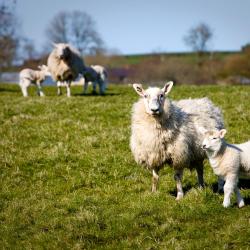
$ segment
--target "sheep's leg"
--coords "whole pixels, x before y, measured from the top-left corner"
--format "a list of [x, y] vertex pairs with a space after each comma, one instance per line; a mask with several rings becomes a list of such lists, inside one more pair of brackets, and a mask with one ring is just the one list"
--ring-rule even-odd
[[59, 82], [57, 82], [57, 94], [58, 96], [62, 94], [61, 87], [61, 83]]
[[97, 84], [95, 80], [93, 83], [92, 81], [93, 88], [92, 93], [94, 94], [98, 93], [96, 91], [96, 84]]
[[231, 196], [234, 191], [235, 188], [237, 184], [237, 177], [235, 175], [231, 175], [226, 177], [226, 181], [224, 187], [224, 197], [223, 206], [226, 208], [230, 206], [230, 200]]
[[201, 163], [202, 164], [198, 164], [200, 165], [196, 168], [198, 181], [199, 188], [203, 188], [204, 186], [203, 170], [203, 164]]
[[86, 92], [87, 94], [88, 82], [86, 79], [83, 86], [83, 91], [84, 95]]
[[235, 193], [237, 198], [237, 203], [239, 208], [243, 207], [245, 204], [243, 199], [241, 195], [238, 187], [236, 185], [235, 189]]
[[152, 174], [152, 192], [156, 192], [157, 190], [159, 179], [159, 175], [158, 173], [159, 171], [155, 169], [153, 169]]
[[42, 97], [43, 95], [44, 97], [44, 94], [42, 90], [41, 83], [39, 82], [37, 82], [38, 94], [38, 95]]
[[219, 193], [223, 192], [223, 187], [225, 183], [223, 179], [224, 178], [218, 177], [218, 188], [217, 192]]
[[70, 97], [71, 96], [70, 83], [68, 82], [66, 83], [67, 93], [67, 97]]
[[183, 198], [184, 194], [182, 186], [182, 182], [183, 170], [175, 170], [175, 172], [174, 179], [176, 180], [177, 190], [177, 195], [176, 200], [179, 200]]

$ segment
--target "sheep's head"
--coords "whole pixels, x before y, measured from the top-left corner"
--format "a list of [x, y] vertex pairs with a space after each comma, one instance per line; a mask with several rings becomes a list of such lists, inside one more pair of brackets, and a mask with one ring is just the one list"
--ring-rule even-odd
[[56, 51], [58, 58], [60, 58], [62, 60], [68, 60], [70, 56], [71, 52], [71, 50], [69, 44], [63, 43], [55, 43], [53, 44], [56, 49]]
[[227, 129], [215, 130], [209, 130], [209, 131], [203, 128], [199, 128], [200, 132], [203, 134], [204, 138], [202, 143], [202, 147], [205, 151], [214, 152], [218, 152], [220, 149], [224, 139], [224, 137], [227, 131], [225, 130]]
[[164, 103], [165, 99], [165, 95], [167, 95], [170, 91], [173, 85], [173, 82], [171, 81], [167, 83], [166, 83], [164, 87], [162, 89], [155, 87], [151, 87], [146, 90], [143, 89], [141, 84], [136, 84], [138, 83], [133, 84], [133, 86], [138, 95], [139, 95], [143, 98], [146, 111], [148, 114], [156, 116], [161, 114], [163, 111]]

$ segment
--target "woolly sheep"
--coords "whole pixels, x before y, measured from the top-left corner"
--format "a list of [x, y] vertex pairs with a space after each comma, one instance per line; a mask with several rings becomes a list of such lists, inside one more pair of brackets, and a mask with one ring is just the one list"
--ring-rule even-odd
[[82, 59], [79, 51], [78, 51], [70, 45], [66, 43], [57, 43], [59, 44], [54, 44], [54, 48], [48, 58], [48, 64], [49, 70], [51, 73], [53, 80], [56, 82], [60, 81], [61, 82], [66, 82], [67, 90], [67, 96], [69, 97], [71, 96], [70, 85], [71, 87], [71, 82], [77, 78], [79, 74], [83, 74], [85, 70], [85, 65], [83, 59]]
[[37, 87], [39, 96], [44, 96], [44, 94], [41, 87], [42, 82], [44, 81], [46, 77], [50, 75], [48, 68], [46, 65], [38, 66], [38, 68], [41, 70], [34, 70], [27, 68], [20, 71], [19, 76], [19, 83], [23, 96], [26, 97], [28, 96], [28, 90], [27, 92], [28, 87], [32, 84], [35, 84]]
[[198, 181], [200, 186], [204, 186], [203, 177], [203, 161], [206, 155], [201, 147], [201, 135], [198, 130], [198, 126], [202, 126], [208, 128], [214, 127], [223, 128], [223, 119], [219, 108], [215, 107], [208, 98], [196, 99], [190, 99], [173, 102], [164, 96], [170, 92], [174, 82], [168, 82], [162, 89], [155, 87], [151, 87], [146, 90], [143, 89], [141, 84], [133, 84], [134, 89], [142, 98], [133, 105], [132, 114], [132, 119], [130, 145], [131, 150], [137, 163], [145, 166], [152, 171], [152, 191], [156, 192], [159, 179], [159, 170], [167, 163], [173, 167], [175, 172], [174, 176], [177, 183], [177, 200], [181, 199], [184, 195], [182, 187], [182, 178], [184, 168], [196, 168], [198, 176]]
[[90, 67], [86, 67], [86, 68], [84, 76], [85, 80], [83, 92], [85, 93], [87, 92], [88, 84], [91, 83], [93, 84], [93, 92], [96, 93], [96, 86], [98, 83], [99, 87], [99, 90], [100, 94], [104, 94], [105, 93], [108, 81], [107, 78], [107, 73], [106, 69], [102, 66], [98, 65], [91, 65]]
[[239, 177], [246, 178], [250, 178], [250, 141], [242, 144], [229, 144], [223, 139], [226, 133], [226, 129], [218, 130], [206, 130], [203, 128], [204, 139], [203, 140], [202, 147], [206, 152], [209, 159], [210, 164], [213, 169], [214, 173], [221, 179], [225, 181], [224, 190], [224, 196], [223, 207], [230, 207], [230, 198], [233, 192], [236, 192], [237, 202], [239, 207], [244, 207], [244, 201], [237, 186], [238, 181]]

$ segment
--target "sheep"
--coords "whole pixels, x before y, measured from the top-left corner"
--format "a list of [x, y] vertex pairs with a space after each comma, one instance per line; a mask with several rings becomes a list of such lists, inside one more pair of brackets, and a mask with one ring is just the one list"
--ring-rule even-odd
[[[57, 95], [61, 95], [62, 94], [61, 87], [66, 87], [67, 89], [67, 93], [68, 91], [68, 85], [66, 81], [62, 82], [61, 81], [57, 81], [56, 83], [57, 87]], [[85, 80], [82, 74], [79, 74], [77, 78], [73, 81], [75, 82], [70, 83], [73, 85], [76, 84], [80, 85], [84, 85], [85, 81]]]
[[39, 96], [44, 96], [44, 94], [41, 87], [42, 82], [44, 81], [46, 77], [50, 75], [50, 71], [49, 73], [48, 68], [46, 65], [38, 66], [38, 68], [41, 70], [35, 70], [27, 68], [20, 71], [19, 76], [19, 83], [23, 96], [26, 97], [28, 96], [28, 90], [27, 92], [28, 87], [32, 84], [35, 84], [37, 87]]
[[105, 94], [106, 89], [108, 81], [107, 78], [107, 73], [106, 69], [102, 66], [98, 65], [91, 65], [90, 67], [86, 67], [85, 73], [84, 74], [85, 82], [83, 88], [83, 93], [85, 93], [87, 92], [88, 84], [91, 83], [93, 84], [93, 93], [96, 93], [96, 86], [98, 83], [99, 87], [99, 91], [101, 95]]
[[53, 79], [56, 83], [58, 81], [67, 83], [66, 84], [67, 90], [67, 96], [69, 97], [71, 96], [70, 85], [71, 87], [71, 82], [77, 78], [79, 74], [83, 74], [85, 70], [85, 65], [83, 59], [82, 59], [79, 51], [74, 48], [69, 44], [65, 43], [57, 43], [59, 44], [54, 44], [54, 48], [53, 50], [50, 54], [48, 58], [48, 64], [49, 70], [51, 73]]
[[173, 102], [165, 96], [169, 93], [174, 83], [169, 81], [162, 89], [155, 87], [151, 87], [146, 90], [143, 89], [141, 84], [133, 84], [134, 89], [142, 98], [132, 106], [132, 118], [130, 144], [131, 151], [137, 163], [143, 165], [152, 171], [152, 192], [156, 192], [159, 179], [159, 170], [167, 163], [173, 167], [175, 172], [174, 176], [177, 186], [177, 195], [176, 200], [183, 198], [182, 179], [184, 168], [192, 169], [196, 168], [199, 186], [203, 187], [204, 183], [203, 178], [203, 161], [206, 156], [205, 152], [201, 148], [201, 136], [197, 128], [202, 125], [207, 128], [216, 127], [223, 128], [223, 118], [219, 108], [214, 106], [208, 98], [194, 99], [189, 99]]
[[238, 181], [239, 177], [244, 178], [250, 178], [250, 141], [240, 144], [230, 144], [225, 141], [224, 137], [227, 131], [225, 129], [217, 130], [207, 130], [202, 127], [203, 131], [204, 138], [202, 143], [202, 147], [205, 151], [208, 157], [211, 166], [215, 174], [221, 179], [225, 181], [224, 190], [224, 195], [223, 206], [226, 208], [230, 206], [230, 198], [233, 192], [235, 192], [237, 199], [238, 207], [240, 208], [244, 206], [244, 201], [237, 186]]

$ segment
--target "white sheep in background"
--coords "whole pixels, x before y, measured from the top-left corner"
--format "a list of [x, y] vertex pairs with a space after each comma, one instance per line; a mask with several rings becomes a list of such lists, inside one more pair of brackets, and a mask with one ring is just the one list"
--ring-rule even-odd
[[132, 116], [131, 136], [130, 143], [131, 150], [137, 163], [145, 166], [152, 171], [153, 176], [152, 181], [152, 192], [156, 191], [159, 178], [159, 170], [167, 163], [173, 167], [175, 172], [175, 179], [177, 182], [177, 200], [181, 199], [184, 195], [182, 187], [182, 177], [184, 168], [195, 169], [197, 170], [199, 186], [203, 186], [203, 161], [206, 155], [201, 146], [201, 135], [197, 129], [201, 125], [206, 128], [215, 128], [213, 127], [223, 128], [223, 118], [219, 109], [213, 105], [211, 101], [207, 98], [197, 99], [190, 99], [173, 102], [164, 96], [169, 93], [174, 83], [169, 81], [162, 89], [156, 87], [152, 87], [144, 90], [141, 84], [133, 84], [134, 89], [142, 98], [133, 105]]
[[44, 96], [44, 94], [41, 87], [42, 82], [44, 81], [47, 76], [50, 76], [50, 71], [49, 73], [48, 68], [46, 65], [38, 66], [38, 68], [41, 70], [24, 69], [20, 71], [19, 76], [19, 83], [23, 96], [26, 97], [28, 96], [28, 90], [27, 92], [28, 87], [32, 84], [35, 84], [37, 87], [39, 96]]
[[98, 83], [99, 87], [99, 91], [101, 95], [105, 93], [108, 82], [108, 77], [106, 69], [102, 66], [98, 65], [91, 65], [90, 67], [86, 67], [85, 73], [84, 74], [85, 82], [83, 88], [83, 93], [86, 93], [87, 91], [88, 85], [90, 82], [93, 86], [93, 93], [96, 93], [96, 86]]
[[236, 192], [237, 202], [239, 207], [244, 207], [244, 201], [237, 186], [239, 177], [244, 178], [250, 178], [250, 141], [242, 144], [229, 144], [223, 139], [226, 133], [226, 129], [218, 130], [208, 130], [201, 128], [203, 130], [204, 138], [202, 146], [206, 153], [209, 159], [210, 164], [215, 174], [225, 181], [224, 190], [224, 196], [223, 207], [230, 207], [230, 198], [233, 192]]
[[48, 58], [48, 67], [54, 81], [56, 82], [60, 81], [61, 82], [65, 82], [67, 90], [67, 96], [69, 97], [71, 96], [70, 85], [71, 87], [71, 82], [77, 78], [79, 74], [83, 74], [84, 70], [85, 72], [85, 67], [83, 59], [82, 59], [79, 51], [78, 51], [70, 45], [65, 43], [57, 43], [59, 44], [54, 44], [54, 48]]

